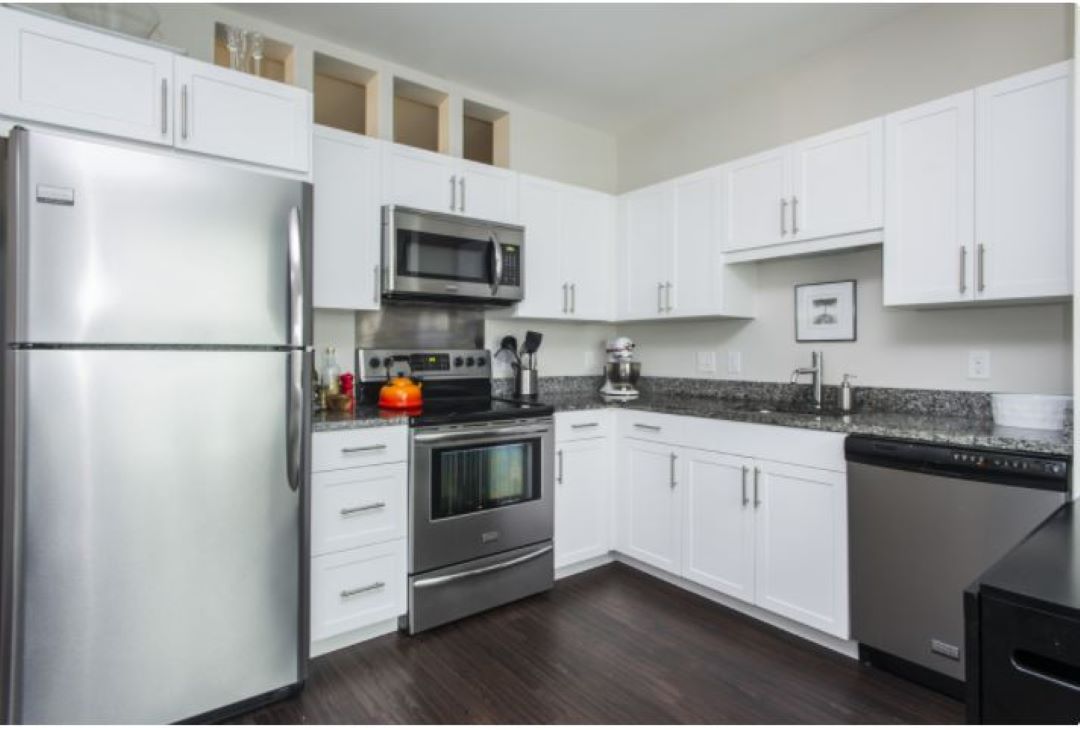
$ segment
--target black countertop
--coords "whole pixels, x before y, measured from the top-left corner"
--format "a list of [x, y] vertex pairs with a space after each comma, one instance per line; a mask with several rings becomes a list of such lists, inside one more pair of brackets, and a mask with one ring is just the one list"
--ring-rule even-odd
[[981, 576], [978, 582], [979, 590], [987, 595], [995, 594], [1040, 607], [1066, 611], [1080, 617], [1080, 519], [1075, 504], [1070, 501], [1040, 525], [1022, 542]]

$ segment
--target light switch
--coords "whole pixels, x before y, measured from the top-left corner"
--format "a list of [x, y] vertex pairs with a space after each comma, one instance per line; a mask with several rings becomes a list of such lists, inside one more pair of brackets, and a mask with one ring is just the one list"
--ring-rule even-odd
[[741, 351], [727, 351], [727, 373], [730, 375], [736, 375], [741, 374]]
[[697, 371], [703, 373], [715, 373], [717, 370], [717, 358], [715, 352], [707, 351], [699, 351], [697, 354]]

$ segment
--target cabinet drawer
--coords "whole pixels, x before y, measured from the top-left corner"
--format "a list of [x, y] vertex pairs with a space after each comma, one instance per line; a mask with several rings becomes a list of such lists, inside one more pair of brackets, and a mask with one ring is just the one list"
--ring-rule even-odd
[[619, 414], [619, 432], [621, 436], [670, 444], [681, 444], [683, 440], [686, 421], [684, 417], [638, 411], [626, 411]]
[[311, 592], [311, 639], [317, 641], [397, 617], [406, 612], [406, 547], [404, 539], [387, 543], [318, 557], [312, 559]]
[[312, 555], [321, 555], [388, 541], [404, 537], [406, 528], [407, 482], [407, 465], [403, 463], [392, 464], [316, 473], [312, 479]]
[[408, 444], [407, 430], [404, 426], [321, 432], [312, 435], [312, 471], [317, 472], [349, 468], [368, 465], [406, 461]]
[[610, 429], [609, 413], [602, 410], [590, 410], [555, 414], [555, 436], [557, 442], [587, 439], [608, 436]]

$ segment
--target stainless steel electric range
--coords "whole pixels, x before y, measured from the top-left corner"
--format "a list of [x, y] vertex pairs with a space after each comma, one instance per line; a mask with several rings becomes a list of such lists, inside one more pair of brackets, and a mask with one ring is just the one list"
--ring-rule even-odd
[[380, 388], [391, 375], [406, 374], [422, 383], [423, 406], [410, 415], [410, 529], [408, 614], [401, 626], [413, 634], [553, 587], [554, 576], [552, 547], [554, 432], [551, 406], [492, 397], [491, 354], [483, 350], [414, 351], [362, 349], [358, 350], [359, 398], [362, 403], [376, 403]]

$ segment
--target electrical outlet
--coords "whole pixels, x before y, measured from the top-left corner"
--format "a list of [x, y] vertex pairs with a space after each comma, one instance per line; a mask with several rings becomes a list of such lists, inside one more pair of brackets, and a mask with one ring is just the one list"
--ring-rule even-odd
[[968, 354], [968, 378], [985, 380], [990, 378], [991, 366], [991, 358], [989, 350], [971, 350]]
[[707, 351], [699, 351], [697, 354], [697, 370], [701, 373], [715, 373], [717, 370], [717, 358], [715, 352]]
[[727, 373], [730, 375], [736, 375], [741, 374], [741, 351], [727, 351]]
[[584, 360], [584, 366], [586, 370], [591, 372], [597, 368], [597, 354], [592, 350], [586, 350]]

